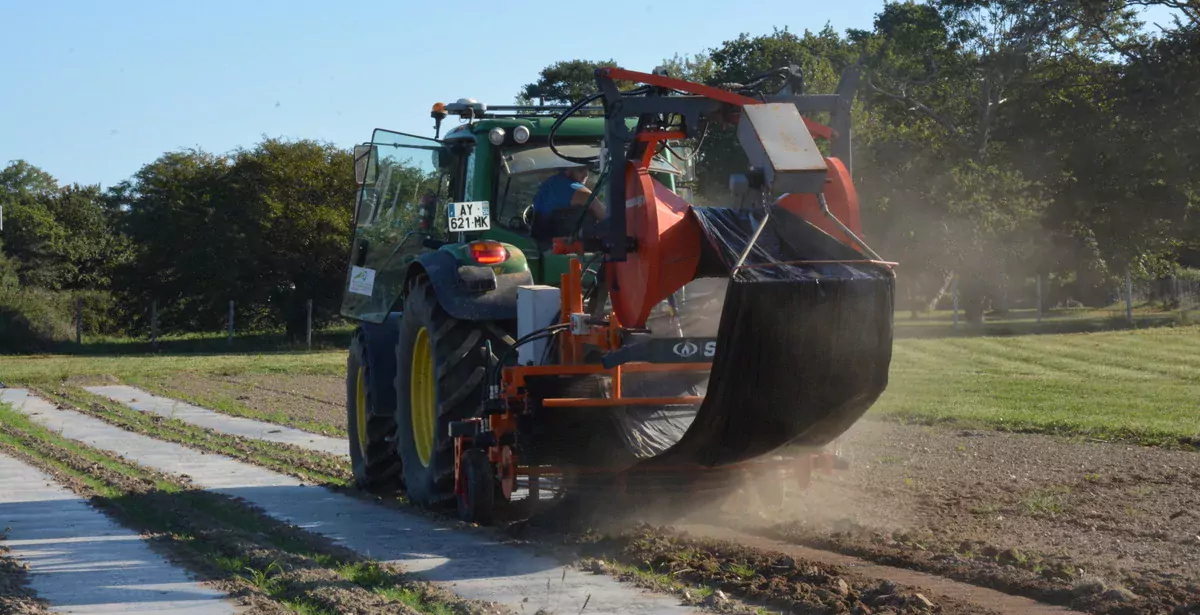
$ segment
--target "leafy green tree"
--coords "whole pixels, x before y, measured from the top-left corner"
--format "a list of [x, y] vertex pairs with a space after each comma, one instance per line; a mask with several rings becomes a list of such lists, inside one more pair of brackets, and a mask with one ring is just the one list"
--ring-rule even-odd
[[255, 258], [245, 283], [255, 305], [262, 306], [264, 321], [284, 323], [290, 336], [297, 339], [304, 333], [306, 300], [313, 299], [316, 325], [324, 324], [338, 313], [345, 280], [355, 189], [351, 152], [312, 141], [287, 142], [269, 138], [252, 149], [237, 151], [229, 181], [235, 200], [254, 222], [251, 232], [255, 242], [249, 252]]
[[130, 183], [119, 190], [126, 207], [125, 228], [139, 252], [122, 277], [122, 289], [142, 305], [158, 300], [165, 330], [211, 330], [224, 326], [228, 301], [235, 300], [239, 321], [254, 327], [286, 326], [290, 335], [303, 334], [305, 301], [314, 300], [316, 325], [336, 316], [343, 286], [355, 189], [350, 152], [316, 142], [267, 139], [253, 148], [240, 150], [223, 157], [196, 150], [168, 153], [139, 170]]
[[15, 259], [19, 277], [23, 285], [51, 290], [107, 288], [111, 280], [112, 271], [128, 254], [127, 246], [114, 228], [113, 212], [107, 208], [104, 196], [98, 186], [59, 186], [49, 174], [22, 161], [16, 161], [0, 173], [0, 201], [4, 203], [5, 222], [4, 231], [5, 251]]
[[14, 290], [19, 286], [18, 273], [18, 264], [14, 258], [7, 256], [3, 248], [3, 242], [0, 240], [0, 291], [10, 290]]
[[572, 104], [583, 98], [596, 92], [595, 73], [596, 68], [617, 66], [614, 60], [596, 61], [573, 59], [552, 64], [541, 71], [538, 80], [523, 87], [518, 98], [527, 102], [542, 104]]

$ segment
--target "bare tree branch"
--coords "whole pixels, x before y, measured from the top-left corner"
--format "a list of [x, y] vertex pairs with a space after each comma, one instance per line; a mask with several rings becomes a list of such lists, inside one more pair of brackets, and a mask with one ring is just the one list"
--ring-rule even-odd
[[867, 76], [866, 83], [871, 89], [887, 98], [905, 103], [931, 119], [952, 135], [962, 141], [966, 140], [960, 129], [947, 119], [923, 103], [909, 95], [907, 91], [907, 85], [901, 87], [899, 93], [890, 92], [879, 87], [872, 76]]

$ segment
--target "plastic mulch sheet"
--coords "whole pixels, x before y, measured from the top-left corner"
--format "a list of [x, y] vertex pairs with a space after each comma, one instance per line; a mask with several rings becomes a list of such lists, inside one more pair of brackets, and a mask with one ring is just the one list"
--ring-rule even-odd
[[[707, 275], [729, 276], [717, 337], [718, 345], [703, 402], [693, 416], [665, 422], [663, 412], [638, 408], [618, 415], [617, 425], [626, 443], [649, 442], [657, 453], [649, 458], [643, 446], [636, 468], [651, 471], [658, 465], [723, 465], [753, 459], [788, 444], [811, 446], [827, 444], [854, 424], [886, 388], [892, 351], [894, 291], [894, 275], [883, 266], [872, 264], [787, 264], [792, 261], [861, 260], [865, 257], [784, 209], [773, 208], [757, 241], [740, 269], [733, 269], [762, 219], [764, 212], [723, 208], [693, 208], [711, 248], [705, 259], [710, 265]], [[677, 426], [672, 433], [663, 433], [671, 425]]]

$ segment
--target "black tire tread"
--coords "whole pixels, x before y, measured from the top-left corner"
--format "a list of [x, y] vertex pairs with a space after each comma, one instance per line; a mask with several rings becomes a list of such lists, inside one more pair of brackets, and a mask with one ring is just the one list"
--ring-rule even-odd
[[[401, 448], [412, 446], [411, 419], [407, 409], [409, 397], [409, 370], [408, 347], [418, 326], [425, 326], [432, 334], [431, 342], [434, 355], [437, 398], [438, 402], [434, 448], [428, 469], [416, 463], [406, 469], [405, 479], [410, 499], [419, 505], [430, 508], [442, 507], [454, 502], [454, 446], [447, 430], [451, 422], [476, 416], [484, 397], [486, 372], [508, 348], [504, 337], [495, 333], [499, 328], [495, 323], [459, 320], [449, 315], [440, 305], [429, 280], [419, 276], [411, 286], [406, 298], [400, 338], [396, 348], [397, 358], [397, 421], [410, 421], [398, 432], [407, 436], [401, 439]], [[491, 342], [492, 354], [485, 359], [482, 352], [485, 342]], [[415, 459], [415, 449], [408, 454]]]
[[466, 493], [458, 502], [458, 512], [460, 520], [483, 525], [490, 524], [493, 520], [496, 501], [497, 486], [487, 454], [482, 449], [471, 449], [464, 452], [462, 463]]
[[367, 350], [366, 333], [360, 328], [353, 333], [347, 361], [347, 429], [353, 473], [358, 488], [374, 493], [393, 491], [398, 488], [402, 469], [400, 457], [396, 450], [394, 439], [396, 425], [393, 413], [367, 413], [368, 446], [366, 451], [359, 450], [357, 434], [356, 393], [356, 372], [359, 365], [365, 366], [366, 394], [368, 409], [375, 401], [373, 382], [374, 375]]

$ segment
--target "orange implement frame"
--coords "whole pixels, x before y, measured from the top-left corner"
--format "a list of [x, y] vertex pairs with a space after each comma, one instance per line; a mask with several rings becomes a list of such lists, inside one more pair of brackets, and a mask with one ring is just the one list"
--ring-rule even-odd
[[[484, 418], [468, 419], [477, 425], [479, 432], [490, 431], [490, 442], [487, 448], [489, 460], [495, 465], [499, 490], [506, 500], [511, 499], [521, 475], [527, 478], [530, 498], [536, 501], [540, 496], [542, 478], [553, 477], [613, 474], [612, 468], [535, 466], [523, 465], [512, 445], [517, 433], [519, 416], [531, 412], [535, 406], [558, 410], [610, 408], [633, 405], [695, 405], [703, 402], [703, 396], [661, 397], [623, 397], [621, 382], [624, 374], [708, 371], [713, 365], [707, 362], [671, 363], [630, 363], [610, 368], [598, 364], [581, 362], [586, 345], [605, 351], [615, 350], [621, 343], [621, 327], [615, 314], [605, 321], [588, 324], [584, 333], [570, 329], [571, 314], [583, 314], [582, 266], [578, 258], [573, 258], [567, 273], [562, 275], [560, 324], [569, 326], [558, 333], [559, 364], [507, 367], [502, 370], [500, 394], [504, 404]], [[623, 494], [631, 482], [665, 473], [725, 472], [774, 473], [781, 478], [786, 477], [800, 488], [807, 487], [814, 473], [830, 473], [843, 463], [836, 455], [822, 451], [785, 455], [782, 459], [753, 461], [720, 468], [706, 468], [690, 465], [665, 465], [642, 471], [618, 473], [614, 478], [618, 493]], [[527, 393], [527, 379], [543, 376], [579, 376], [606, 375], [612, 379], [611, 396], [600, 398], [550, 398], [530, 400]], [[463, 498], [468, 490], [461, 462], [463, 453], [474, 444], [471, 436], [455, 436], [455, 494]]]
[[[697, 95], [716, 100], [739, 107], [750, 105], [762, 104], [763, 101], [725, 90], [713, 87], [664, 76], [633, 71], [614, 67], [597, 69], [601, 74], [616, 80], [628, 81], [661, 87]], [[808, 129], [814, 136], [826, 139], [832, 139], [836, 134], [831, 128], [806, 118], [802, 118]]]
[[[461, 497], [469, 493], [461, 460], [469, 447], [486, 450], [505, 500], [511, 498], [519, 476], [528, 476], [530, 497], [538, 499], [539, 476], [561, 474], [615, 474], [618, 487], [640, 479], [652, 479], [662, 472], [776, 472], [796, 476], [803, 487], [815, 471], [831, 472], [841, 461], [829, 452], [799, 452], [778, 460], [757, 460], [719, 468], [655, 465], [644, 469], [620, 471], [609, 468], [533, 466], [521, 460], [513, 447], [518, 441], [518, 422], [537, 412], [591, 411], [637, 405], [658, 406], [703, 404], [703, 396], [626, 397], [622, 385], [624, 374], [709, 371], [712, 363], [627, 363], [610, 368], [584, 361], [589, 352], [609, 353], [622, 347], [625, 332], [643, 327], [653, 307], [693, 278], [700, 259], [701, 231], [690, 210], [691, 205], [650, 177], [649, 166], [661, 142], [688, 138], [686, 131], [646, 127], [637, 132], [640, 153], [611, 170], [624, 178], [622, 219], [626, 220], [627, 235], [617, 235], [607, 282], [613, 304], [612, 314], [602, 317], [586, 313], [581, 262], [572, 257], [568, 271], [561, 276], [559, 324], [547, 329], [558, 356], [548, 365], [502, 367], [499, 383], [488, 382], [492, 398], [485, 404], [483, 416], [451, 424], [455, 448], [455, 493]], [[838, 158], [826, 158], [831, 170], [824, 201], [798, 194], [782, 200], [780, 205], [850, 246], [862, 236], [857, 196], [847, 170]], [[738, 93], [663, 76], [614, 68], [602, 68], [596, 73], [612, 79], [640, 83], [719, 101], [721, 122], [736, 121], [740, 108], [765, 102]], [[549, 376], [583, 376], [602, 375], [611, 379], [607, 397], [570, 397], [530, 399], [528, 379]], [[812, 136], [833, 141], [839, 134], [829, 127], [802, 117]], [[583, 244], [555, 238], [555, 254], [582, 254]], [[876, 264], [892, 267], [896, 264], [864, 259], [835, 262]], [[631, 237], [637, 248], [626, 253], [624, 239]], [[632, 216], [623, 218], [627, 207]]]

